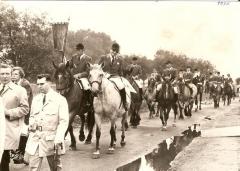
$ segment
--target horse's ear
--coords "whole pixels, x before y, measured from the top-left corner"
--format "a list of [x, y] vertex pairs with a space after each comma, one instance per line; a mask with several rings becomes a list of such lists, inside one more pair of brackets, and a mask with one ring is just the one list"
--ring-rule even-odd
[[86, 65], [89, 70], [92, 66], [92, 64], [88, 62], [87, 61]]
[[103, 61], [100, 65], [102, 69], [106, 66], [105, 65]]
[[73, 64], [72, 60], [67, 60], [65, 65], [66, 65], [67, 68], [73, 68]]
[[57, 67], [54, 61], [52, 59], [52, 63], [55, 69], [57, 69]]

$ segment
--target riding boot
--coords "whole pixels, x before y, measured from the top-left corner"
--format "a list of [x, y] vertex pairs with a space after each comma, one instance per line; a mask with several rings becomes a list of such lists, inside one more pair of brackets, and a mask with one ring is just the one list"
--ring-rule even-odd
[[157, 101], [159, 94], [159, 90], [156, 90], [156, 93], [153, 99], [154, 102], [158, 102]]
[[14, 157], [13, 160], [15, 164], [20, 164], [25, 163], [24, 159], [25, 149], [28, 138], [27, 136], [22, 136], [20, 137], [19, 150], [19, 154]]
[[126, 99], [126, 92], [124, 87], [121, 91], [120, 89], [120, 94], [123, 104], [123, 106], [126, 112], [128, 109]]
[[91, 94], [91, 91], [89, 90], [85, 90], [84, 93], [84, 97], [86, 101], [86, 106], [88, 106], [88, 108], [91, 104], [91, 96], [90, 98]]
[[143, 97], [143, 92], [142, 88], [139, 88], [139, 93], [142, 101]]

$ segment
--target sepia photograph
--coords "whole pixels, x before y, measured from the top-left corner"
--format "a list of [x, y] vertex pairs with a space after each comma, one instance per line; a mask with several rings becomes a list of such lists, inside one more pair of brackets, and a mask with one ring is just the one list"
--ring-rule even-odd
[[0, 0], [0, 171], [240, 171], [240, 33], [240, 3], [236, 0], [202, 0], [110, 1], [94, 1], [90, 0], [74, 1], [57, 0], [53, 1], [27, 0]]

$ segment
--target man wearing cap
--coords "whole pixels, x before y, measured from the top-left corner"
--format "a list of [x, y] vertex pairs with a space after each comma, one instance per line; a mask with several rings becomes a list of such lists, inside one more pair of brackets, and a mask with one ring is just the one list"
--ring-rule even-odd
[[230, 75], [231, 74], [227, 74], [227, 78], [225, 80], [231, 87], [233, 91], [234, 89], [233, 84], [233, 80]]
[[137, 63], [138, 58], [137, 57], [133, 57], [132, 60], [132, 64], [130, 64], [128, 68], [130, 77], [133, 81], [134, 80], [137, 85], [139, 89], [139, 92], [142, 99], [143, 93], [142, 89], [143, 87], [143, 80], [141, 79], [142, 73], [142, 67], [139, 65]]
[[[163, 71], [162, 78], [165, 83], [168, 82], [172, 84], [174, 91], [176, 101], [178, 98], [178, 89], [176, 83], [177, 85], [177, 69], [176, 69], [172, 66], [172, 62], [170, 61], [168, 61], [165, 63], [166, 67]], [[159, 84], [157, 87], [156, 91], [156, 95], [154, 99], [154, 101], [157, 101], [157, 99], [160, 89], [161, 91], [162, 85], [163, 84]]]
[[87, 105], [90, 105], [92, 102], [91, 98], [91, 94], [90, 85], [88, 80], [89, 70], [88, 63], [92, 61], [92, 58], [89, 56], [85, 54], [85, 49], [83, 44], [82, 43], [78, 43], [76, 46], [76, 53], [75, 53], [70, 61], [70, 65], [72, 68], [72, 72], [74, 76], [79, 82], [81, 86], [84, 90], [84, 97], [87, 102]]
[[196, 89], [196, 87], [192, 82], [193, 77], [193, 73], [191, 72], [191, 68], [189, 65], [186, 70], [186, 73], [185, 71], [183, 76], [185, 84], [188, 88], [189, 88], [191, 93], [191, 97], [194, 98], [193, 95], [194, 94], [193, 91], [195, 87]]
[[119, 50], [120, 52], [120, 47], [118, 43], [113, 43], [109, 54], [101, 56], [99, 62], [99, 64], [104, 64], [103, 71], [109, 74], [108, 77], [108, 79], [114, 82], [119, 90], [123, 105], [126, 112], [128, 107], [127, 105], [126, 94], [125, 86], [122, 80], [121, 76], [123, 76], [123, 73], [125, 69], [124, 66], [124, 62], [123, 57], [120, 55]]

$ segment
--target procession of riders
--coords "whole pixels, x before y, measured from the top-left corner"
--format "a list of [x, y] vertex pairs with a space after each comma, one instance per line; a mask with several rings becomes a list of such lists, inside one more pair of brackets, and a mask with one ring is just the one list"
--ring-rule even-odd
[[[171, 98], [171, 92], [172, 94], [173, 102], [177, 104], [180, 101], [184, 101], [184, 105], [188, 104], [183, 100], [187, 100], [189, 104], [194, 101], [195, 101], [196, 97], [201, 91], [210, 94], [210, 98], [213, 98], [216, 88], [219, 87], [219, 96], [225, 96], [225, 89], [229, 88], [232, 97], [234, 94], [233, 78], [228, 73], [226, 77], [220, 74], [220, 72], [216, 71], [207, 75], [202, 74], [200, 70], [196, 68], [192, 70], [191, 66], [187, 66], [178, 70], [174, 67], [172, 61], [167, 61], [165, 64], [165, 68], [160, 72], [153, 68], [153, 71], [147, 79], [147, 84], [143, 79], [143, 70], [136, 57], [132, 57], [132, 63], [128, 65], [124, 60], [123, 56], [120, 53], [120, 45], [114, 42], [109, 53], [100, 57], [98, 62], [105, 74], [100, 77], [106, 77], [112, 83], [119, 93], [123, 109], [127, 112], [129, 108], [127, 100], [129, 90], [133, 94], [139, 93], [140, 101], [147, 99], [148, 93], [147, 94], [148, 88], [153, 81], [154, 83], [152, 94], [152, 102], [156, 103], [164, 99], [165, 101]], [[98, 96], [92, 92], [92, 87], [93, 83], [102, 84], [100, 80], [94, 81], [89, 81], [90, 77], [89, 73], [93, 59], [85, 53], [85, 49], [84, 44], [80, 43], [76, 45], [76, 51], [66, 65], [70, 67], [71, 73], [83, 91], [83, 96], [86, 106], [91, 107], [93, 103], [94, 96]], [[27, 137], [22, 134], [19, 148], [16, 152], [12, 152], [15, 163], [23, 163], [24, 149], [26, 145]], [[13, 83], [20, 84], [20, 80], [24, 80], [24, 72], [21, 68], [15, 67], [16, 75], [13, 75]], [[56, 89], [64, 96], [66, 96], [69, 90], [61, 88], [57, 84]], [[32, 91], [27, 87], [30, 105], [32, 98]], [[126, 77], [128, 82], [124, 81]], [[187, 92], [189, 92], [189, 96], [187, 96]], [[131, 103], [135, 103], [133, 99]], [[28, 125], [28, 121], [24, 124]]]

